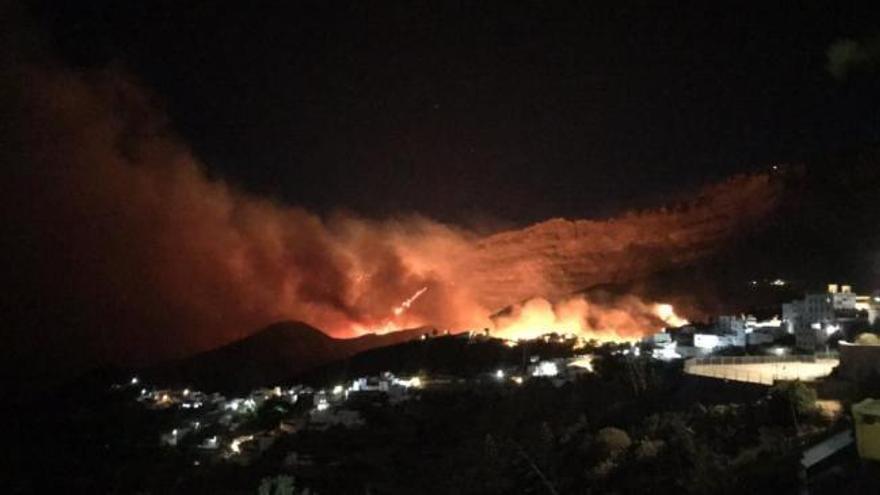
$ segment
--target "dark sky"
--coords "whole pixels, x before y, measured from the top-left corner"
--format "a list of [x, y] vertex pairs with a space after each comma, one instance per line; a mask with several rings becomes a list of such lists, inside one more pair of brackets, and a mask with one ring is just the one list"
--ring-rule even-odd
[[33, 9], [52, 37], [55, 51], [70, 64], [92, 67], [114, 64], [132, 72], [164, 100], [173, 126], [204, 160], [209, 171], [249, 190], [324, 213], [341, 207], [374, 217], [415, 210], [437, 219], [474, 224], [489, 221], [520, 224], [553, 216], [586, 217], [644, 205], [702, 182], [780, 162], [796, 161], [815, 152], [871, 143], [878, 139], [878, 94], [873, 83], [835, 81], [825, 70], [827, 46], [838, 38], [871, 35], [880, 27], [876, 14], [830, 1], [826, 7], [755, 1], [756, 8], [720, 6], [721, 2], [664, 2], [662, 7], [624, 6], [625, 2], [405, 2], [244, 2], [223, 6], [216, 2], [82, 0], [78, 2], [41, 0]]

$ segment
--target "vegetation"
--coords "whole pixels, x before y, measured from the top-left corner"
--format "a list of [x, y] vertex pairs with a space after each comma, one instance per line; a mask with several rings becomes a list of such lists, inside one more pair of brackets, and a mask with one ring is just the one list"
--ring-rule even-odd
[[[56, 429], [67, 438], [49, 437], [31, 446], [31, 459], [41, 459], [42, 487], [101, 493], [298, 493], [551, 494], [584, 493], [791, 493], [796, 490], [799, 435], [825, 426], [813, 407], [815, 393], [801, 382], [782, 383], [770, 389], [686, 376], [678, 366], [614, 353], [612, 349], [596, 349], [595, 373], [561, 384], [549, 379], [530, 379], [519, 385], [512, 382], [451, 383], [421, 391], [417, 399], [395, 404], [366, 401], [356, 404], [367, 425], [358, 429], [303, 430], [283, 436], [249, 466], [220, 462], [195, 465], [185, 451], [199, 441], [189, 438], [183, 449], [160, 449], [157, 436], [173, 423], [169, 412], [144, 410], [132, 404], [131, 397], [101, 397], [100, 406], [91, 408]], [[281, 420], [306, 414], [284, 402], [269, 399], [241, 429], [251, 431], [275, 427]], [[305, 462], [292, 464], [284, 461], [293, 453]]]
[[361, 430], [331, 430], [323, 434], [303, 433], [276, 446], [282, 451], [296, 448], [339, 463], [303, 472], [304, 481], [320, 493], [361, 493], [368, 488], [374, 493], [668, 493], [676, 491], [686, 493], [794, 492], [797, 487], [798, 429], [808, 424], [820, 427], [821, 418], [813, 413], [811, 390], [801, 383], [782, 384], [754, 399], [731, 404], [702, 402], [713, 395], [694, 392], [676, 366], [607, 354], [595, 360], [596, 374], [558, 387], [547, 380], [531, 380], [520, 386], [489, 386], [425, 391], [419, 401], [365, 412], [369, 427]]

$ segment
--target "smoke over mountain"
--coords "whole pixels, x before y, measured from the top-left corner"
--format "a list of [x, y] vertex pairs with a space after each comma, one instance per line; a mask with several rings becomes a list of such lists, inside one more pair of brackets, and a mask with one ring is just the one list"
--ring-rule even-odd
[[[778, 187], [768, 176], [739, 177], [705, 189], [695, 200], [677, 206], [597, 221], [553, 219], [527, 228], [480, 237], [471, 232], [413, 215], [379, 221], [338, 214], [322, 218], [302, 209], [245, 193], [217, 178], [209, 178], [196, 157], [173, 136], [155, 98], [117, 71], [79, 72], [45, 66], [17, 69], [6, 83], [14, 104], [5, 159], [11, 165], [4, 174], [4, 237], [13, 272], [4, 307], [15, 346], [31, 365], [95, 360], [146, 361], [215, 346], [243, 336], [243, 332], [285, 318], [301, 319], [338, 337], [430, 324], [455, 329], [489, 327], [509, 334], [536, 310], [541, 324], [578, 320], [578, 332], [619, 325], [627, 335], [662, 325], [662, 313], [654, 303], [634, 300], [595, 305], [580, 297], [564, 300], [573, 292], [598, 283], [630, 280], [659, 270], [682, 266], [711, 252], [728, 237], [757, 223], [777, 205]], [[531, 299], [500, 319], [489, 316], [503, 307]]]

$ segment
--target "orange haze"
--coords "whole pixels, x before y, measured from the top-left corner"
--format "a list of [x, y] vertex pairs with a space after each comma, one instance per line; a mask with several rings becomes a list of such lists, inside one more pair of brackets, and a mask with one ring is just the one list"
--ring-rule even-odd
[[[153, 98], [127, 78], [114, 72], [88, 73], [28, 68], [17, 73], [17, 105], [11, 120], [17, 130], [7, 181], [6, 227], [13, 236], [15, 308], [19, 316], [8, 324], [32, 335], [28, 345], [49, 350], [47, 359], [63, 355], [74, 342], [87, 354], [115, 360], [154, 360], [219, 345], [279, 319], [300, 319], [338, 337], [430, 324], [455, 330], [490, 328], [505, 336], [526, 336], [541, 330], [564, 330], [611, 338], [630, 338], [658, 328], [677, 317], [668, 308], [630, 296], [602, 305], [571, 293], [598, 283], [630, 280], [661, 270], [685, 265], [711, 252], [738, 229], [756, 223], [775, 207], [778, 189], [771, 179], [760, 175], [739, 177], [707, 188], [691, 203], [604, 220], [554, 220], [485, 237], [414, 215], [377, 221], [340, 213], [323, 218], [304, 210], [245, 192], [217, 178], [209, 178], [196, 157], [171, 134]], [[512, 303], [514, 307], [493, 318], [489, 317]]]

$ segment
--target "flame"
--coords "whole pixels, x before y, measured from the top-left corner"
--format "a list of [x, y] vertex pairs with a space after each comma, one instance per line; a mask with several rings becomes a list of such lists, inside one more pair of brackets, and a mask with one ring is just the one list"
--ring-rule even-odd
[[368, 334], [376, 334], [380, 335], [402, 330], [406, 328], [410, 328], [420, 326], [419, 324], [407, 325], [402, 325], [390, 319], [374, 325], [367, 326], [359, 324], [354, 324], [351, 326], [350, 333], [355, 336], [360, 336]]
[[654, 306], [654, 314], [670, 327], [679, 327], [690, 324], [688, 320], [679, 316], [675, 311], [674, 307], [670, 304], [664, 303], [656, 303]]
[[370, 325], [366, 325], [357, 323], [351, 325], [350, 333], [357, 335], [362, 335], [370, 333], [377, 334], [383, 334], [424, 325], [421, 319], [404, 317], [406, 312], [419, 297], [427, 291], [428, 287], [424, 286], [400, 304], [392, 308], [392, 314], [379, 322]]
[[627, 342], [636, 340], [647, 333], [659, 331], [665, 326], [679, 326], [687, 324], [687, 320], [679, 316], [671, 304], [663, 303], [647, 304], [635, 296], [624, 296], [612, 302], [600, 303], [592, 302], [581, 295], [565, 299], [555, 304], [543, 298], [533, 298], [520, 305], [516, 305], [504, 314], [494, 317], [495, 335], [508, 339], [533, 339], [547, 333], [572, 334], [581, 338], [600, 341]]
[[427, 285], [419, 290], [409, 298], [402, 302], [400, 305], [393, 308], [393, 312], [395, 316], [399, 316], [409, 308], [423, 293], [427, 291]]
[[[242, 333], [281, 319], [298, 319], [339, 338], [430, 325], [455, 331], [489, 328], [504, 338], [527, 338], [554, 331], [603, 340], [631, 340], [665, 325], [683, 322], [671, 307], [630, 297], [606, 303], [566, 295], [598, 284], [635, 281], [664, 270], [681, 268], [721, 247], [735, 233], [764, 219], [780, 202], [782, 185], [768, 174], [737, 177], [702, 190], [693, 202], [594, 220], [552, 219], [526, 227], [487, 235], [413, 215], [378, 221], [341, 213], [324, 216], [256, 196], [206, 174], [202, 163], [178, 140], [167, 135], [165, 116], [150, 109], [151, 96], [123, 74], [57, 70], [42, 66], [10, 71], [22, 100], [10, 120], [21, 133], [21, 161], [6, 169], [30, 171], [2, 178], [11, 193], [3, 199], [16, 237], [11, 257], [24, 263], [20, 314], [28, 317], [11, 322], [18, 341], [31, 346], [30, 330], [44, 326], [65, 328], [48, 345], [61, 356], [67, 342], [102, 342], [91, 351], [103, 360], [146, 363], [213, 347], [242, 337]], [[44, 309], [48, 305], [75, 310], [60, 326]], [[527, 301], [501, 316], [488, 316], [514, 301]], [[119, 331], [95, 334], [110, 320]], [[44, 273], [66, 274], [63, 285]], [[396, 306], [397, 301], [416, 287], [423, 287]], [[64, 239], [64, 256], [58, 256], [58, 239]]]

